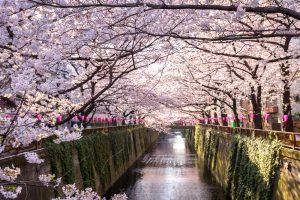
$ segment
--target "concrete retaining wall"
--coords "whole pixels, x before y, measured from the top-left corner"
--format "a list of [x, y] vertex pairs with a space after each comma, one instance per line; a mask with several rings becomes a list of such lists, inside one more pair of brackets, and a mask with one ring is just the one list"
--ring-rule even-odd
[[[278, 172], [273, 187], [273, 192], [272, 199], [281, 200], [300, 200], [300, 152], [292, 149], [282, 148], [280, 152], [280, 165], [277, 171]], [[208, 166], [206, 166], [216, 180], [224, 189], [226, 191], [227, 186], [228, 174], [228, 169], [230, 162], [229, 160], [230, 156], [230, 143], [231, 135], [227, 133], [221, 134], [217, 147], [217, 151], [213, 160], [207, 161], [204, 155], [205, 153], [204, 144], [205, 142], [202, 137], [196, 136], [195, 138], [195, 129], [191, 129], [186, 131], [186, 136], [190, 145], [197, 152], [199, 161], [204, 163]], [[227, 195], [230, 196], [230, 194]]]
[[[107, 153], [108, 159], [103, 164], [103, 166], [108, 166], [107, 170], [109, 173], [107, 180], [104, 182], [101, 173], [96, 170], [95, 163], [92, 163], [92, 172], [95, 184], [95, 190], [102, 196], [126, 171], [148, 148], [158, 137], [158, 133], [150, 129], [140, 126], [135, 126], [128, 128], [117, 128], [97, 129], [87, 130], [84, 137], [89, 137], [89, 135], [98, 134], [102, 134], [107, 138], [106, 143], [109, 148]], [[39, 165], [27, 163], [22, 153], [20, 154], [8, 156], [0, 158], [0, 165], [1, 167], [13, 165], [17, 167], [21, 168], [21, 176], [18, 180], [24, 183], [22, 193], [18, 199], [40, 200], [41, 199], [46, 200], [55, 197], [55, 192], [51, 189], [42, 186], [38, 180], [38, 175], [53, 173], [53, 157], [49, 154], [49, 150], [46, 148], [42, 148], [35, 151], [46, 161]], [[71, 168], [69, 165], [70, 170], [74, 172], [72, 174], [77, 187], [82, 189], [84, 184], [83, 181], [84, 178], [82, 173], [87, 173], [82, 168], [78, 151], [75, 144], [72, 150], [72, 161]], [[126, 153], [124, 153], [125, 149], [121, 149], [117, 153], [114, 148], [119, 147], [113, 144], [116, 137], [112, 137], [115, 131], [118, 131], [118, 134], [126, 134]], [[55, 166], [59, 168], [56, 173], [64, 178], [65, 174], [62, 174], [62, 163], [58, 162]], [[115, 160], [115, 157], [121, 154], [121, 160]], [[103, 151], [98, 153], [103, 154]], [[119, 164], [116, 166], [116, 161]], [[92, 152], [96, 154], [98, 152]], [[86, 155], [88, 160], [88, 155]]]

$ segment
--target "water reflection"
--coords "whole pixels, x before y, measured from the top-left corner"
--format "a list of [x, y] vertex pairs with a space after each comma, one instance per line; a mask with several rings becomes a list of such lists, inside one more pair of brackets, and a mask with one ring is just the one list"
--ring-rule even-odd
[[197, 160], [195, 154], [189, 150], [185, 140], [181, 135], [163, 135], [153, 146], [150, 151], [143, 156], [115, 185], [108, 193], [107, 197], [115, 193], [125, 192], [130, 200], [199, 200], [204, 200], [223, 199], [223, 194], [219, 187], [213, 184], [207, 176], [203, 179], [203, 169], [198, 169]]

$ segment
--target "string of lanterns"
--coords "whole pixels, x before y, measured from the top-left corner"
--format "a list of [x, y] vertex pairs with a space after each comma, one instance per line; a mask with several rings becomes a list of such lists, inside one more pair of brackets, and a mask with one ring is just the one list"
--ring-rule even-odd
[[[131, 119], [119, 117], [105, 117], [95, 116], [91, 117], [87, 116], [74, 116], [72, 119], [72, 121], [79, 122], [79, 121], [83, 122], [84, 121], [89, 122], [87, 121], [100, 122], [105, 122], [122, 121], [127, 120], [137, 122], [141, 122], [145, 120], [140, 118], [135, 118]], [[44, 117], [43, 116], [42, 114], [37, 114], [35, 118], [38, 120], [36, 121], [42, 121]], [[13, 115], [11, 114], [7, 114], [3, 117], [8, 120], [9, 120], [13, 118]], [[57, 121], [59, 122], [63, 120], [63, 116], [61, 115], [57, 115], [56, 118]]]
[[[201, 118], [197, 119], [193, 118], [182, 118], [178, 121], [185, 122], [201, 122], [218, 121], [222, 121], [227, 122], [232, 119], [233, 120], [235, 121], [236, 119], [236, 117], [234, 116], [230, 117], [219, 117]], [[287, 115], [282, 115], [282, 121], [286, 123], [288, 120], [289, 116]], [[264, 114], [263, 117], [263, 118], [266, 122], [270, 118], [270, 114]], [[254, 114], [250, 114], [249, 117], [252, 121], [256, 118], [256, 115]], [[247, 118], [243, 116], [239, 116], [239, 120], [242, 121]]]

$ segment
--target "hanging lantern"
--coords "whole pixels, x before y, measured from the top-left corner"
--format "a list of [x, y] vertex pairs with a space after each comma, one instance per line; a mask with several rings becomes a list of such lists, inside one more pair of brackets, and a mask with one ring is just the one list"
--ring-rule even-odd
[[42, 117], [43, 118], [41, 114], [37, 114], [37, 116], [36, 117], [38, 121], [42, 121]]
[[60, 121], [58, 122], [62, 121], [62, 116], [60, 114], [57, 118], [57, 121]]
[[243, 121], [244, 118], [245, 117], [241, 116], [239, 117], [240, 121]]
[[264, 113], [264, 118], [266, 122], [269, 118], [270, 114], [266, 113], [265, 115]]
[[288, 121], [288, 115], [283, 115], [283, 121], [286, 122]]

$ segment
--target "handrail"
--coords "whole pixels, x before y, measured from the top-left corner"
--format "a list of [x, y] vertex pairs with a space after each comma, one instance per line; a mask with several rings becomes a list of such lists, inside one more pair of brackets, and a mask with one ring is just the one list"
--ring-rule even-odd
[[[205, 124], [199, 123], [197, 124], [205, 128], [210, 128], [223, 132], [230, 134], [237, 134], [242, 135], [259, 137], [266, 138], [276, 139], [280, 141], [283, 147], [292, 149], [296, 150], [300, 150], [300, 133], [288, 132], [279, 131], [267, 130], [256, 129], [239, 127], [231, 127], [218, 125], [210, 124]], [[173, 125], [169, 127], [175, 128], [177, 127], [181, 129], [185, 127], [189, 129], [193, 126], [187, 125]]]

